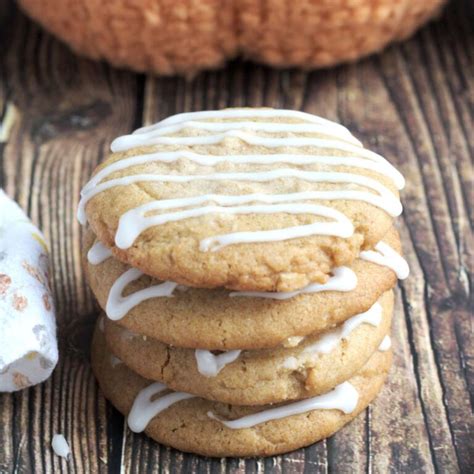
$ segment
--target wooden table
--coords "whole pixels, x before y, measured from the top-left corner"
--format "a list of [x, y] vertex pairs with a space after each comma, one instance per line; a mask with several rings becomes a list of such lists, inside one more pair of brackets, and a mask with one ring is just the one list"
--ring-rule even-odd
[[[473, 350], [469, 304], [471, 295], [473, 246], [469, 223], [473, 216], [472, 157], [474, 143], [472, 115], [474, 98], [474, 1], [453, 1], [439, 20], [422, 29], [413, 39], [357, 64], [308, 73], [290, 70], [279, 71], [238, 61], [219, 71], [203, 73], [193, 80], [136, 75], [76, 57], [68, 49], [25, 18], [9, 0], [0, 5], [0, 115], [4, 121], [0, 137], [0, 184], [13, 196], [43, 230], [51, 247], [59, 332], [61, 360], [49, 382], [18, 393], [0, 395], [0, 472], [30, 473], [51, 472], [292, 472], [473, 472], [473, 453], [469, 430], [472, 417], [469, 391], [473, 386]], [[405, 253], [411, 267], [411, 277], [399, 286], [393, 332], [395, 358], [388, 385], [368, 410], [331, 439], [289, 454], [265, 459], [212, 460], [173, 451], [127, 430], [123, 418], [102, 398], [89, 366], [89, 339], [98, 311], [84, 280], [79, 247], [81, 229], [75, 218], [80, 188], [107, 151], [113, 137], [180, 111], [262, 105], [306, 110], [342, 122], [369, 146], [393, 161], [409, 180], [403, 195], [405, 211], [399, 222]], [[54, 433], [63, 433], [72, 447], [72, 458], [67, 462], [54, 455], [50, 447]]]

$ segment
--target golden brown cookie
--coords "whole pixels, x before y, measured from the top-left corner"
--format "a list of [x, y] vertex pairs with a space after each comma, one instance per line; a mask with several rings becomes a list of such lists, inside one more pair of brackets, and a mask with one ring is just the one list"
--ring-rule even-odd
[[352, 263], [361, 250], [372, 248], [388, 231], [401, 209], [398, 193], [405, 183], [400, 173], [382, 157], [366, 149], [343, 126], [315, 116], [295, 111], [268, 109], [226, 109], [178, 115], [115, 140], [112, 144], [113, 153], [97, 168], [92, 179], [83, 189], [79, 215], [83, 223], [87, 220], [100, 241], [110, 248], [116, 258], [154, 277], [200, 288], [224, 287], [237, 290], [291, 291], [315, 282], [324, 282], [335, 267]]
[[235, 0], [231, 1], [209, 0], [190, 1], [182, 0], [150, 0], [91, 2], [84, 0], [19, 0], [24, 11], [77, 52], [94, 59], [105, 59], [115, 65], [128, 67], [135, 70], [167, 74], [184, 73], [190, 75], [204, 69], [217, 67], [238, 54], [272, 65], [311, 68], [327, 66], [355, 59], [379, 50], [389, 42], [402, 40], [439, 11], [445, 0], [350, 0], [328, 1], [284, 0], [268, 2], [257, 0]]
[[131, 333], [105, 317], [105, 333], [108, 346], [117, 357], [135, 372], [147, 379], [163, 382], [171, 389], [195, 394], [204, 398], [236, 405], [260, 405], [304, 398], [324, 393], [348, 379], [360, 369], [378, 348], [384, 337], [389, 332], [393, 308], [393, 291], [384, 294], [368, 312], [353, 316], [342, 325], [315, 337], [308, 337], [300, 341], [290, 341], [296, 346], [254, 351], [231, 351], [217, 354], [207, 351], [178, 348], [161, 343], [155, 339]]
[[[139, 376], [122, 364], [116, 364], [112, 355], [106, 348], [102, 332], [96, 330], [92, 347], [92, 367], [104, 394], [118, 410], [128, 417], [129, 424], [137, 431], [144, 429], [154, 440], [181, 450], [208, 456], [254, 456], [279, 454], [303, 447], [330, 436], [356, 416], [372, 401], [379, 392], [387, 375], [391, 361], [391, 351], [377, 352], [361, 370], [347, 382], [338, 386], [336, 391], [309, 401], [320, 405], [318, 409], [308, 407], [308, 401], [300, 402], [285, 405], [283, 415], [288, 415], [289, 408], [300, 409], [300, 413], [274, 419], [281, 410], [282, 405], [252, 407], [236, 406], [208, 401], [201, 398], [189, 398], [184, 394], [161, 392], [162, 396], [157, 398], [153, 397], [156, 385], [150, 386], [151, 382]], [[159, 400], [163, 402], [154, 402], [155, 411], [157, 403], [170, 402], [170, 406], [153, 417], [153, 406], [150, 407], [149, 399]], [[261, 422], [253, 426], [248, 426], [249, 420], [240, 418], [258, 413], [268, 419], [251, 417], [250, 423]], [[151, 408], [150, 423], [143, 416], [143, 407]], [[137, 395], [148, 386], [151, 393], [142, 392], [138, 402]], [[174, 403], [177, 397], [183, 400]]]
[[[126, 309], [126, 315], [116, 321], [121, 326], [133, 332], [157, 339], [167, 344], [180, 347], [216, 350], [271, 348], [284, 343], [287, 338], [314, 335], [342, 323], [351, 316], [368, 310], [381, 295], [396, 284], [396, 275], [388, 267], [359, 259], [352, 264], [355, 279], [351, 282], [351, 270], [347, 269], [339, 283], [345, 281], [346, 288], [356, 287], [350, 291], [329, 291], [301, 294], [288, 299], [280, 300], [258, 297], [236, 296], [223, 289], [210, 290], [178, 287], [172, 293], [173, 297], [155, 297], [141, 302], [130, 300], [131, 305], [116, 304], [122, 300], [110, 290], [127, 273], [133, 277], [138, 275], [133, 269], [113, 258], [107, 258], [100, 264], [85, 263], [90, 285], [102, 308], [106, 311], [108, 305], [110, 317], [118, 317], [109, 309], [113, 306]], [[124, 298], [163, 284], [159, 281], [142, 275], [124, 288]], [[400, 252], [400, 242], [397, 232], [393, 229], [383, 238], [396, 252]], [[86, 254], [97, 241], [92, 232], [87, 232], [84, 245]], [[107, 302], [114, 301], [113, 305]]]
[[444, 0], [401, 1], [385, 0], [359, 0], [321, 1], [287, 0], [276, 2], [271, 2], [272, 8], [268, 9], [265, 2], [253, 0], [239, 0], [239, 4], [244, 6], [241, 22], [240, 46], [247, 56], [257, 61], [280, 67], [299, 66], [305, 69], [326, 66], [331, 66], [341, 62], [352, 61], [381, 49], [390, 42], [403, 40], [409, 36], [422, 24], [438, 12], [445, 2]]

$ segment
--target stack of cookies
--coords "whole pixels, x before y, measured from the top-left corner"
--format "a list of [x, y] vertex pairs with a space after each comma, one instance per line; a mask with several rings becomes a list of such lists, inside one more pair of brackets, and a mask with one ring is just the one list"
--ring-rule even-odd
[[285, 110], [244, 108], [179, 114], [114, 140], [110, 157], [100, 165], [82, 192], [78, 217], [85, 225], [84, 257], [89, 283], [105, 315], [99, 319], [93, 341], [92, 366], [105, 396], [126, 416], [132, 431], [144, 431], [157, 441], [182, 450], [210, 456], [248, 456], [284, 453], [330, 436], [361, 412], [380, 391], [391, 363], [390, 329], [396, 280], [409, 274], [392, 220], [402, 212], [398, 191], [405, 185], [402, 175], [381, 156], [368, 150], [343, 126], [307, 113]]

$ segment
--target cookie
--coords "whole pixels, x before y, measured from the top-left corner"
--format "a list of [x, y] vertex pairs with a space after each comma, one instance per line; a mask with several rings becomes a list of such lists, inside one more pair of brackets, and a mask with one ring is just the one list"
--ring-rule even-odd
[[[92, 232], [86, 232], [84, 250], [92, 263], [85, 263], [90, 285], [101, 306], [107, 314], [123, 327], [133, 332], [157, 339], [167, 344], [181, 347], [214, 350], [252, 349], [277, 347], [288, 338], [314, 335], [340, 324], [353, 315], [367, 311], [382, 294], [392, 288], [396, 282], [395, 270], [401, 278], [407, 275], [407, 265], [400, 255], [400, 241], [396, 231], [392, 229], [384, 238], [382, 247], [385, 257], [379, 252], [367, 251], [349, 268], [339, 268], [325, 286], [310, 285], [305, 292], [293, 296], [287, 293], [277, 294], [260, 293], [256, 296], [251, 296], [247, 293], [236, 293], [221, 289], [212, 290], [177, 287], [150, 278], [111, 257], [109, 250], [96, 240]], [[173, 297], [156, 297], [160, 292]]]
[[362, 367], [377, 349], [389, 331], [393, 309], [393, 291], [385, 293], [367, 312], [351, 317], [342, 325], [320, 335], [292, 341], [295, 346], [263, 350], [245, 351], [234, 350], [217, 354], [203, 350], [182, 349], [164, 344], [154, 339], [134, 334], [105, 318], [105, 333], [108, 346], [115, 355], [135, 372], [148, 379], [165, 383], [170, 389], [187, 392], [209, 399], [236, 405], [260, 405], [304, 398], [324, 393], [348, 379]]
[[334, 267], [351, 264], [360, 252], [371, 248], [383, 238], [402, 209], [397, 192], [405, 185], [402, 175], [381, 156], [366, 149], [343, 126], [316, 116], [296, 111], [249, 108], [179, 114], [115, 140], [112, 144], [113, 154], [106, 159], [83, 189], [78, 215], [82, 223], [88, 222], [100, 241], [110, 248], [116, 258], [156, 278], [194, 287], [209, 288], [224, 287], [241, 291], [293, 291], [314, 282], [325, 283]]
[[106, 60], [115, 66], [131, 68], [135, 71], [170, 75], [181, 74], [192, 77], [204, 69], [213, 69], [238, 56], [278, 67], [300, 67], [305, 70], [330, 66], [347, 61], [352, 61], [380, 50], [389, 43], [407, 38], [422, 24], [438, 14], [446, 0], [399, 1], [387, 0], [350, 0], [328, 1], [284, 0], [265, 2], [257, 0], [244, 0], [228, 1], [210, 0], [194, 2], [155, 0], [135, 0], [131, 3], [120, 0], [109, 0], [105, 3], [85, 0], [18, 0], [23, 11], [68, 45], [77, 53], [93, 59]]
[[165, 385], [148, 381], [132, 371], [124, 364], [116, 363], [114, 357], [106, 348], [103, 334], [96, 329], [92, 347], [92, 367], [105, 397], [128, 418], [129, 426], [135, 431], [145, 431], [150, 437], [159, 442], [187, 452], [216, 457], [235, 456], [258, 456], [279, 454], [303, 447], [330, 436], [356, 416], [372, 401], [379, 392], [387, 375], [391, 361], [391, 351], [377, 351], [360, 371], [348, 381], [338, 386], [329, 393], [301, 401], [287, 404], [252, 407], [237, 406], [209, 401], [181, 392], [168, 392]]

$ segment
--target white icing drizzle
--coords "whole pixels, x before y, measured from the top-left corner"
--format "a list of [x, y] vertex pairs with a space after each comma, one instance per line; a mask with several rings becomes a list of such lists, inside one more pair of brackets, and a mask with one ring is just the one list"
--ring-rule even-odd
[[[295, 177], [314, 182], [351, 183], [370, 188], [378, 193], [349, 190], [306, 192], [274, 195], [254, 194], [236, 196], [218, 195], [205, 195], [183, 198], [154, 201], [130, 210], [121, 216], [116, 234], [115, 243], [121, 249], [130, 247], [141, 232], [151, 227], [190, 218], [211, 214], [265, 214], [272, 213], [311, 214], [333, 219], [333, 222], [322, 222], [270, 231], [232, 233], [201, 240], [200, 250], [204, 251], [211, 250], [235, 243], [286, 240], [293, 238], [317, 234], [349, 237], [353, 232], [352, 223], [340, 212], [326, 206], [302, 203], [297, 205], [287, 203], [313, 199], [331, 200], [354, 199], [367, 202], [381, 208], [394, 217], [402, 212], [400, 201], [386, 188], [372, 178], [348, 173], [330, 173], [305, 171], [293, 169], [278, 169], [265, 172], [237, 173], [217, 173], [206, 175], [134, 175], [104, 182], [88, 193], [92, 195], [103, 189], [138, 181], [179, 182], [186, 182], [205, 179], [211, 181], [234, 180], [268, 181], [278, 178]], [[173, 209], [202, 204], [207, 202], [215, 202], [221, 205], [209, 205], [196, 208], [155, 215], [146, 215], [151, 211]], [[266, 205], [240, 205], [256, 201], [273, 203]], [[285, 202], [288, 204], [273, 204]]]
[[357, 285], [357, 277], [353, 270], [347, 267], [338, 267], [333, 270], [333, 274], [326, 283], [322, 284], [318, 283], [312, 283], [298, 290], [290, 292], [253, 292], [249, 291], [231, 292], [230, 297], [253, 297], [274, 299], [283, 300], [295, 297], [300, 294], [315, 293], [326, 291], [335, 291], [346, 292], [354, 290]]
[[[150, 227], [173, 221], [211, 214], [285, 213], [290, 214], [308, 213], [325, 218], [323, 222], [267, 231], [239, 232], [209, 237], [201, 242], [200, 251], [213, 251], [228, 245], [239, 243], [278, 241], [313, 235], [328, 235], [346, 238], [353, 234], [353, 225], [343, 214], [327, 206], [307, 204], [304, 200], [355, 200], [368, 202], [394, 216], [401, 214], [401, 204], [395, 195], [379, 182], [362, 174], [320, 171], [307, 171], [295, 168], [280, 168], [266, 171], [195, 174], [197, 175], [138, 174], [102, 181], [113, 173], [130, 167], [155, 161], [172, 162], [181, 159], [188, 159], [204, 166], [212, 166], [221, 162], [266, 164], [273, 163], [341, 165], [372, 170], [390, 177], [399, 190], [404, 186], [403, 176], [381, 156], [362, 147], [346, 128], [322, 118], [295, 111], [264, 109], [233, 109], [229, 110], [179, 114], [152, 126], [137, 130], [133, 134], [116, 139], [111, 146], [114, 151], [159, 143], [186, 146], [219, 143], [229, 138], [266, 148], [297, 148], [311, 146], [354, 154], [354, 157], [346, 156], [305, 155], [296, 153], [221, 156], [203, 155], [187, 150], [133, 156], [109, 165], [95, 175], [83, 189], [78, 215], [82, 223], [86, 222], [85, 207], [88, 201], [98, 194], [113, 187], [142, 182], [189, 182], [198, 180], [213, 181], [249, 181], [264, 182], [287, 178], [322, 183], [345, 183], [348, 188], [315, 192], [282, 194], [274, 196], [263, 194], [229, 196], [201, 195], [184, 198], [154, 201], [127, 212], [120, 220], [115, 242], [121, 249], [130, 247], [141, 232]], [[225, 122], [199, 122], [199, 119], [256, 118], [260, 117], [281, 118], [290, 117], [305, 121], [297, 123], [241, 121]], [[281, 138], [247, 133], [248, 129], [266, 132], [314, 133], [331, 138], [317, 138], [304, 135]], [[163, 136], [186, 129], [199, 129], [212, 134], [185, 136]], [[175, 212], [147, 215], [151, 212], [180, 208]], [[190, 206], [202, 206], [194, 209], [182, 209]]]
[[87, 254], [87, 259], [90, 264], [94, 265], [98, 265], [112, 256], [111, 250], [102, 243], [100, 241], [96, 241], [93, 245], [89, 250]]
[[296, 370], [302, 366], [306, 362], [321, 354], [328, 354], [338, 346], [342, 340], [347, 339], [354, 330], [362, 324], [366, 323], [375, 327], [379, 326], [382, 320], [382, 307], [377, 301], [368, 311], [356, 315], [348, 319], [340, 326], [332, 330], [327, 332], [312, 344], [308, 346], [297, 356], [289, 356], [283, 362], [282, 366], [287, 369], [292, 370]]
[[[304, 136], [298, 137], [286, 137], [280, 138], [256, 135], [248, 133], [244, 131], [233, 129], [220, 134], [208, 135], [182, 136], [161, 136], [141, 141], [140, 146], [147, 146], [159, 144], [179, 145], [186, 146], [218, 144], [229, 138], [237, 138], [251, 145], [262, 146], [270, 148], [285, 147], [300, 147], [315, 146], [320, 148], [337, 149], [349, 152], [358, 153], [363, 156], [374, 153], [369, 150], [342, 141], [308, 137]], [[137, 147], [136, 134], [119, 137], [112, 142], [111, 149], [114, 153]]]
[[346, 133], [351, 133], [347, 128], [333, 121], [308, 113], [300, 111], [280, 109], [272, 109], [232, 108], [230, 109], [191, 112], [187, 112], [173, 115], [164, 119], [159, 122], [149, 126], [142, 127], [133, 132], [134, 134], [147, 133], [153, 130], [167, 126], [173, 125], [193, 120], [198, 120], [244, 118], [272, 118], [276, 117], [297, 119], [312, 123], [314, 123], [342, 129]]
[[165, 385], [157, 382], [152, 384], [140, 391], [135, 399], [127, 420], [129, 428], [134, 432], [142, 432], [153, 418], [173, 404], [185, 399], [194, 398], [194, 395], [189, 394], [182, 392], [173, 392], [154, 400], [151, 399], [168, 388]]
[[[312, 146], [325, 149], [342, 151], [355, 154], [373, 162], [385, 165], [385, 169], [390, 171], [390, 177], [399, 189], [403, 188], [405, 181], [402, 175], [386, 160], [381, 155], [359, 146], [337, 140], [331, 140], [316, 138], [311, 138], [303, 136], [297, 137], [291, 137], [275, 138], [251, 134], [237, 130], [230, 130], [225, 133], [214, 135], [167, 137], [162, 136], [145, 140], [139, 145], [143, 146], [147, 146], [159, 144], [180, 145], [185, 146], [218, 144], [229, 138], [236, 138], [247, 143], [247, 144], [269, 148], [294, 147], [296, 148]], [[128, 149], [137, 147], [136, 140], [136, 136], [132, 134], [115, 139], [112, 143], [111, 148], [113, 152], [123, 151]], [[266, 155], [261, 155], [261, 159], [264, 159]]]
[[140, 146], [149, 146], [161, 144], [189, 146], [218, 144], [230, 138], [236, 138], [245, 142], [250, 145], [261, 146], [270, 148], [287, 147], [304, 147], [313, 146], [324, 149], [336, 149], [352, 153], [357, 153], [362, 156], [371, 156], [373, 152], [358, 145], [354, 145], [345, 141], [308, 137], [307, 136], [278, 138], [274, 137], [255, 135], [244, 131], [233, 129], [219, 134], [207, 135], [183, 136], [148, 136], [142, 139], [136, 135], [128, 135], [119, 137], [112, 142], [111, 149], [114, 153], [124, 151]]
[[208, 412], [209, 417], [223, 424], [228, 428], [233, 429], [243, 429], [271, 421], [305, 413], [310, 411], [327, 409], [330, 410], [339, 410], [346, 414], [352, 413], [356, 409], [359, 398], [359, 394], [353, 385], [348, 382], [344, 382], [336, 387], [328, 393], [274, 408], [267, 409], [257, 413], [229, 421], [224, 420], [218, 417], [212, 412]]
[[70, 448], [65, 438], [62, 434], [54, 434], [51, 445], [53, 450], [55, 454], [66, 459], [69, 457], [70, 453]]
[[257, 242], [281, 241], [318, 234], [342, 237], [350, 237], [353, 232], [353, 224], [343, 214], [333, 209], [323, 206], [308, 204], [300, 204], [297, 208], [289, 204], [238, 206], [229, 208], [218, 206], [207, 206], [200, 208], [150, 216], [145, 216], [135, 210], [128, 211], [120, 219], [115, 239], [116, 246], [123, 249], [130, 247], [141, 232], [150, 227], [173, 221], [215, 213], [224, 214], [266, 214], [275, 212], [297, 214], [312, 214], [333, 219], [329, 222], [316, 222], [312, 224], [294, 226], [276, 230], [237, 232], [213, 236], [201, 240], [199, 247], [201, 251], [216, 251], [231, 244]]
[[332, 156], [308, 154], [292, 154], [286, 153], [247, 155], [203, 155], [187, 150], [151, 153], [129, 157], [110, 164], [95, 174], [83, 188], [81, 195], [84, 195], [104, 179], [114, 173], [131, 167], [155, 162], [172, 163], [185, 159], [202, 166], [212, 166], [225, 162], [236, 164], [271, 164], [286, 163], [296, 165], [308, 165], [321, 164], [335, 166], [347, 166], [375, 171], [392, 179], [398, 189], [403, 189], [404, 179], [395, 173], [396, 169], [387, 161], [379, 155], [369, 158], [342, 156]]
[[377, 327], [381, 323], [383, 310], [380, 304], [377, 301], [370, 309], [363, 313], [358, 314], [348, 319], [339, 327], [325, 334], [314, 343], [304, 349], [303, 353], [320, 354], [326, 354], [332, 351], [342, 340], [347, 338], [357, 327], [364, 323]]
[[[134, 147], [147, 146], [151, 144], [162, 143], [160, 139], [163, 135], [171, 134], [180, 132], [186, 129], [195, 129], [216, 132], [230, 132], [243, 129], [273, 133], [285, 132], [288, 133], [314, 133], [338, 138], [360, 147], [361, 143], [350, 132], [342, 130], [337, 127], [331, 127], [327, 125], [302, 123], [257, 122], [240, 121], [236, 122], [207, 122], [190, 121], [179, 124], [155, 129], [148, 132], [136, 133], [119, 137], [112, 142], [111, 146], [111, 150], [115, 152], [124, 151]], [[323, 145], [330, 140], [319, 139]], [[200, 140], [200, 136], [195, 138]]]
[[406, 279], [409, 275], [409, 267], [407, 261], [390, 246], [390, 245], [382, 241], [375, 246], [375, 250], [363, 251], [359, 254], [361, 259], [367, 261], [383, 266], [387, 267], [394, 271], [398, 279]]
[[[144, 275], [140, 270], [132, 268], [122, 274], [114, 283], [109, 292], [106, 307], [106, 313], [109, 318], [113, 320], [118, 320], [124, 317], [131, 309], [140, 304], [145, 300], [157, 297], [168, 297], [172, 296], [175, 289], [179, 289], [180, 285], [174, 282], [169, 281], [143, 289], [124, 297], [123, 292], [127, 285], [138, 279]], [[354, 272], [348, 267], [339, 267], [334, 270], [333, 274], [326, 283], [322, 284], [313, 283], [299, 290], [292, 292], [231, 292], [229, 296], [236, 297], [255, 297], [277, 299], [282, 300], [290, 298], [303, 293], [313, 293], [325, 291], [342, 291], [346, 292], [355, 289], [357, 282], [357, 278]]]
[[[155, 210], [179, 208], [211, 201], [228, 205], [233, 205], [257, 201], [274, 203], [279, 202], [294, 202], [306, 200], [357, 200], [366, 202], [382, 209], [393, 216], [399, 216], [403, 209], [398, 198], [382, 184], [372, 178], [352, 173], [307, 171], [289, 168], [279, 168], [275, 170], [250, 172], [214, 173], [199, 175], [170, 175], [138, 174], [109, 180], [91, 187], [84, 188], [78, 211], [78, 217], [81, 223], [86, 223], [85, 207], [90, 199], [108, 189], [118, 186], [125, 186], [139, 182], [175, 182], [210, 181], [245, 181], [266, 182], [279, 179], [295, 178], [310, 182], [327, 183], [344, 183], [361, 186], [372, 189], [376, 193], [349, 189], [344, 189], [328, 191], [311, 191], [276, 195], [258, 194], [252, 194], [232, 196], [220, 195], [203, 195], [187, 198], [169, 199], [150, 202], [127, 212], [137, 218], [141, 216], [144, 220], [143, 213]], [[148, 227], [161, 224], [170, 221], [159, 215], [148, 217]], [[184, 211], [176, 213], [174, 220], [178, 220], [188, 218]], [[283, 212], [295, 213], [301, 205], [297, 208], [293, 205], [290, 209]], [[338, 212], [326, 206], [318, 206], [325, 208], [329, 211]], [[269, 208], [266, 212], [279, 212]], [[217, 208], [211, 212], [223, 212]], [[155, 223], [155, 219], [160, 218], [159, 223]]]
[[[326, 333], [314, 343], [306, 347], [302, 352], [303, 357], [307, 354], [311, 356], [318, 354], [326, 354], [332, 351], [343, 339], [347, 339], [352, 332], [363, 323], [370, 324], [376, 327], [380, 325], [382, 318], [382, 307], [377, 301], [368, 311], [356, 315], [347, 320], [339, 327]], [[216, 356], [209, 351], [205, 350], [196, 350], [195, 354], [198, 370], [202, 375], [209, 377], [216, 377], [224, 367], [237, 359], [242, 351], [238, 350], [228, 351]], [[298, 357], [290, 356], [285, 359], [283, 363], [284, 367], [291, 370], [296, 370], [299, 366], [301, 362]], [[298, 338], [298, 344], [305, 338]]]
[[197, 349], [195, 351], [195, 355], [198, 371], [203, 375], [207, 377], [215, 377], [227, 365], [233, 362], [239, 357], [241, 350], [237, 350], [227, 351], [217, 355], [212, 354], [210, 351]]
[[378, 349], [378, 350], [383, 352], [388, 351], [391, 347], [392, 343], [391, 341], [391, 337], [388, 335], [386, 335], [382, 341]]
[[132, 308], [146, 300], [157, 297], [170, 297], [177, 285], [177, 283], [169, 281], [143, 289], [124, 297], [122, 294], [127, 285], [145, 275], [139, 269], [131, 268], [122, 274], [114, 283], [110, 290], [106, 306], [106, 313], [110, 320], [118, 320], [124, 317]]
[[[309, 200], [360, 200], [371, 204], [384, 210], [392, 216], [398, 216], [402, 211], [402, 206], [398, 198], [379, 182], [368, 177], [352, 173], [307, 171], [288, 168], [280, 168], [275, 170], [254, 172], [215, 173], [200, 175], [162, 175], [138, 174], [109, 180], [102, 183], [84, 188], [78, 211], [78, 219], [85, 224], [85, 206], [90, 199], [108, 189], [118, 186], [124, 186], [139, 182], [189, 182], [201, 180], [212, 181], [244, 181], [267, 182], [275, 179], [292, 178], [300, 179], [311, 182], [330, 183], [346, 183], [370, 188], [376, 193], [351, 189], [326, 191], [312, 191], [273, 195], [263, 194], [252, 194], [232, 196], [210, 194], [183, 198], [153, 201], [129, 211], [123, 216], [128, 215], [128, 222], [136, 225], [143, 224], [143, 229], [155, 225], [159, 225], [172, 220], [187, 219], [189, 211], [183, 211], [172, 214], [173, 218], [166, 219], [164, 215], [144, 217], [145, 212], [179, 208], [213, 202], [226, 206], [256, 202], [274, 203], [291, 202], [299, 202]], [[212, 209], [206, 212], [232, 212], [233, 207], [226, 211], [211, 205]], [[303, 204], [299, 204], [297, 209], [294, 204], [283, 212], [294, 213]], [[326, 206], [318, 206], [334, 213], [338, 212]], [[279, 211], [268, 207], [266, 213]], [[199, 207], [193, 211], [200, 211]]]
[[[125, 316], [130, 310], [144, 301], [156, 297], [171, 297], [175, 289], [185, 292], [188, 288], [171, 281], [166, 282], [146, 288], [125, 297], [122, 294], [127, 285], [144, 275], [139, 269], [129, 269], [116, 280], [109, 293], [106, 308], [106, 313], [110, 319], [118, 320]], [[301, 294], [308, 294], [329, 291], [349, 292], [355, 289], [357, 285], [357, 277], [353, 270], [347, 267], [336, 267], [326, 284], [312, 283], [298, 290], [290, 292], [260, 292], [244, 291], [230, 292], [229, 297], [249, 297], [282, 300], [289, 299]], [[385, 265], [394, 270], [399, 278], [406, 278], [408, 271], [408, 266], [405, 260], [385, 243], [381, 242], [375, 248], [381, 248], [387, 253], [386, 246], [394, 253], [389, 259], [375, 251], [362, 252], [361, 257], [365, 254], [370, 254], [363, 259], [373, 261], [380, 265]], [[98, 323], [103, 331], [103, 320]]]
[[[335, 409], [340, 410], [347, 414], [353, 412], [357, 406], [359, 396], [357, 390], [348, 382], [344, 382], [328, 393], [275, 408], [268, 409], [255, 414], [230, 421], [221, 420], [212, 413], [208, 412], [209, 417], [223, 423], [227, 428], [238, 429], [248, 428], [266, 422], [320, 409]], [[155, 396], [168, 389], [165, 385], [159, 382], [155, 382], [141, 390], [136, 397], [127, 419], [128, 425], [131, 430], [138, 433], [144, 431], [153, 418], [177, 402], [195, 397], [194, 395], [182, 392], [173, 392], [152, 401]]]
[[[141, 146], [149, 146], [161, 144], [168, 145], [194, 146], [201, 145], [210, 145], [222, 143], [227, 139], [236, 138], [250, 145], [259, 146], [270, 148], [293, 147], [307, 147], [312, 146], [324, 149], [343, 151], [378, 161], [375, 157], [384, 158], [374, 152], [359, 146], [337, 140], [330, 140], [318, 138], [312, 138], [304, 136], [276, 138], [251, 134], [240, 130], [230, 130], [224, 133], [213, 135], [183, 136], [176, 136], [168, 137], [162, 136], [145, 140], [140, 143]], [[119, 137], [112, 142], [111, 150], [115, 153], [137, 147], [135, 135], [126, 135], [128, 136]], [[394, 167], [392, 171], [393, 178], [401, 185], [404, 181], [399, 172]]]

